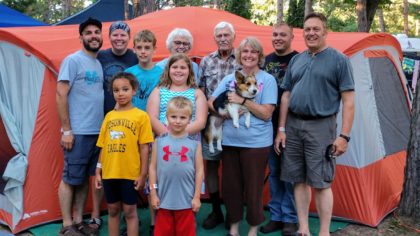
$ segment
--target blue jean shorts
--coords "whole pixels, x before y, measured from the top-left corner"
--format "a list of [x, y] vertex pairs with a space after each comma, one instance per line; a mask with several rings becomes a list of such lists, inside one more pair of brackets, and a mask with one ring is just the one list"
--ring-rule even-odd
[[69, 151], [64, 150], [64, 165], [62, 179], [64, 182], [70, 185], [80, 185], [84, 184], [87, 179], [91, 176], [95, 176], [95, 170], [99, 155], [99, 149], [96, 145], [96, 143], [99, 135], [74, 135], [74, 143], [72, 149]]

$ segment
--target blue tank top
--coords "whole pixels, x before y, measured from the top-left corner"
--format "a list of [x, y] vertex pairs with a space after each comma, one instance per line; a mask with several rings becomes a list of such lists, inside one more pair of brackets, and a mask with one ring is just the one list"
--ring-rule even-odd
[[195, 97], [195, 88], [190, 88], [186, 90], [178, 92], [169, 90], [169, 89], [164, 87], [160, 87], [160, 99], [159, 118], [160, 122], [166, 125], [167, 125], [166, 111], [167, 105], [170, 99], [177, 96], [183, 96], [190, 100], [192, 102], [193, 106], [192, 117], [192, 121], [196, 120], [195, 119], [195, 112], [196, 108]]

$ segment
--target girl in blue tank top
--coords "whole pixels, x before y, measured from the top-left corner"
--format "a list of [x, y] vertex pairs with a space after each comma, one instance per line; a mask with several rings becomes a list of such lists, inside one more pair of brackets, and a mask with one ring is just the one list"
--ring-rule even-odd
[[207, 116], [207, 104], [205, 96], [201, 90], [197, 88], [192, 67], [191, 61], [188, 56], [182, 53], [176, 53], [169, 58], [160, 82], [158, 86], [154, 89], [149, 98], [146, 110], [150, 117], [154, 134], [158, 136], [167, 132], [168, 130], [167, 126], [166, 111], [167, 104], [170, 99], [177, 96], [182, 96], [191, 100], [193, 107], [192, 119], [186, 130], [190, 134], [195, 134], [200, 132], [205, 127]]

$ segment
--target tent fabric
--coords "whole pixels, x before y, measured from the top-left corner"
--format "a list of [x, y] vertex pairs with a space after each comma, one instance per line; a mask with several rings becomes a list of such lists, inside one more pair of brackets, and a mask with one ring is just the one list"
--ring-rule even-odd
[[[0, 59], [0, 113], [11, 144], [18, 154], [9, 161], [3, 175], [3, 179], [7, 182], [3, 192], [6, 197], [7, 201], [0, 202], [0, 206], [9, 204], [13, 206], [13, 227], [18, 223], [23, 213], [23, 185], [25, 181], [27, 166], [27, 155], [29, 151], [33, 133], [40, 95], [41, 86], [43, 81], [44, 66], [39, 61], [36, 57], [27, 56], [23, 50], [10, 43], [0, 42], [0, 50], [3, 56]], [[15, 76], [22, 79], [11, 79]], [[29, 99], [22, 99], [24, 97]]]
[[85, 9], [73, 15], [68, 17], [57, 23], [54, 25], [62, 25], [79, 24], [89, 17], [91, 16], [103, 22], [108, 22], [120, 20], [124, 20], [125, 16], [125, 10], [124, 1], [108, 0], [98, 0], [93, 4]]
[[0, 4], [0, 27], [13, 27], [34, 26], [43, 26], [48, 25], [44, 23], [34, 19], [21, 13], [2, 4]]
[[[333, 216], [373, 226], [377, 225], [383, 217], [398, 205], [403, 181], [406, 149], [399, 144], [391, 147], [385, 147], [384, 139], [401, 139], [397, 135], [404, 137], [406, 131], [391, 133], [384, 132], [385, 129], [406, 129], [405, 125], [399, 126], [388, 119], [395, 119], [406, 124], [411, 106], [410, 95], [401, 66], [402, 52], [397, 40], [389, 34], [345, 33], [328, 32], [327, 44], [348, 55], [353, 68], [356, 90], [356, 105], [355, 120], [351, 135], [348, 152], [337, 160], [337, 175], [333, 187], [335, 198]], [[10, 61], [15, 72], [8, 71], [8, 80], [19, 80], [16, 86], [26, 86], [39, 91], [37, 100], [33, 108], [36, 114], [31, 120], [34, 125], [31, 129], [18, 126], [17, 132], [24, 132], [30, 130], [30, 143], [25, 152], [28, 164], [23, 192], [23, 213], [19, 222], [15, 225], [10, 209], [0, 207], [0, 220], [6, 224], [16, 233], [38, 224], [61, 219], [57, 191], [63, 166], [63, 152], [59, 144], [60, 134], [60, 124], [56, 110], [55, 97], [57, 75], [61, 61], [68, 55], [81, 48], [77, 25], [19, 28], [0, 28], [0, 41], [14, 46], [19, 49], [17, 57], [5, 57], [0, 52], [0, 60]], [[272, 51], [271, 36], [272, 27], [258, 26], [247, 20], [226, 12], [212, 9], [195, 7], [185, 7], [160, 11], [142, 16], [127, 22], [131, 28], [132, 35], [143, 29], [148, 29], [155, 33], [157, 40], [156, 61], [168, 57], [169, 53], [165, 45], [167, 34], [176, 27], [186, 28], [192, 33], [194, 40], [190, 56], [197, 58], [204, 57], [216, 49], [213, 39], [213, 28], [219, 21], [227, 21], [233, 24], [236, 32], [235, 47], [245, 36], [256, 36], [262, 43], [265, 55]], [[306, 50], [301, 29], [294, 29], [293, 48], [299, 51]], [[21, 106], [28, 103], [28, 99], [36, 100], [31, 95], [18, 97], [5, 92], [10, 100], [17, 101]], [[38, 73], [26, 77], [21, 75], [19, 71], [22, 66], [28, 69], [39, 65]], [[104, 48], [109, 48], [110, 44], [107, 36], [110, 23], [103, 23]], [[385, 95], [374, 94], [382, 89], [388, 89], [397, 96], [390, 96], [386, 102], [380, 101]], [[366, 57], [364, 52], [384, 50], [387, 54], [378, 58]], [[20, 65], [21, 61], [36, 58], [38, 62]], [[29, 79], [37, 80], [38, 87], [28, 86]], [[394, 115], [382, 116], [387, 112], [395, 112], [402, 115], [396, 119]], [[389, 68], [387, 78], [382, 78], [382, 68]], [[337, 128], [341, 129], [341, 117], [339, 113]], [[9, 121], [5, 121], [3, 111], [0, 111], [6, 128]], [[267, 186], [264, 191], [266, 201], [269, 197]], [[387, 107], [395, 103], [403, 103], [391, 109]], [[312, 203], [310, 211], [315, 212], [315, 207]], [[10, 136], [8, 130], [9, 141], [14, 142]], [[88, 201], [87, 212], [91, 209]], [[21, 120], [22, 116], [17, 116], [16, 120]], [[21, 93], [20, 87], [16, 93]], [[383, 137], [393, 135], [397, 137]]]

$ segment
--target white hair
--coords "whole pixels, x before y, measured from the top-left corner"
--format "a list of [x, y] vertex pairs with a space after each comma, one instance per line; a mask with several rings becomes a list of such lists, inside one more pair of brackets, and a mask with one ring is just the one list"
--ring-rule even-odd
[[214, 35], [216, 35], [218, 31], [227, 27], [231, 32], [234, 37], [235, 35], [235, 31], [232, 24], [229, 23], [224, 21], [219, 22], [215, 27], [214, 30]]
[[175, 28], [175, 29], [171, 31], [168, 35], [166, 42], [166, 45], [169, 51], [171, 51], [172, 43], [175, 37], [184, 37], [188, 40], [190, 44], [190, 48], [192, 48], [193, 44], [193, 39], [192, 35], [187, 29], [181, 28]]

